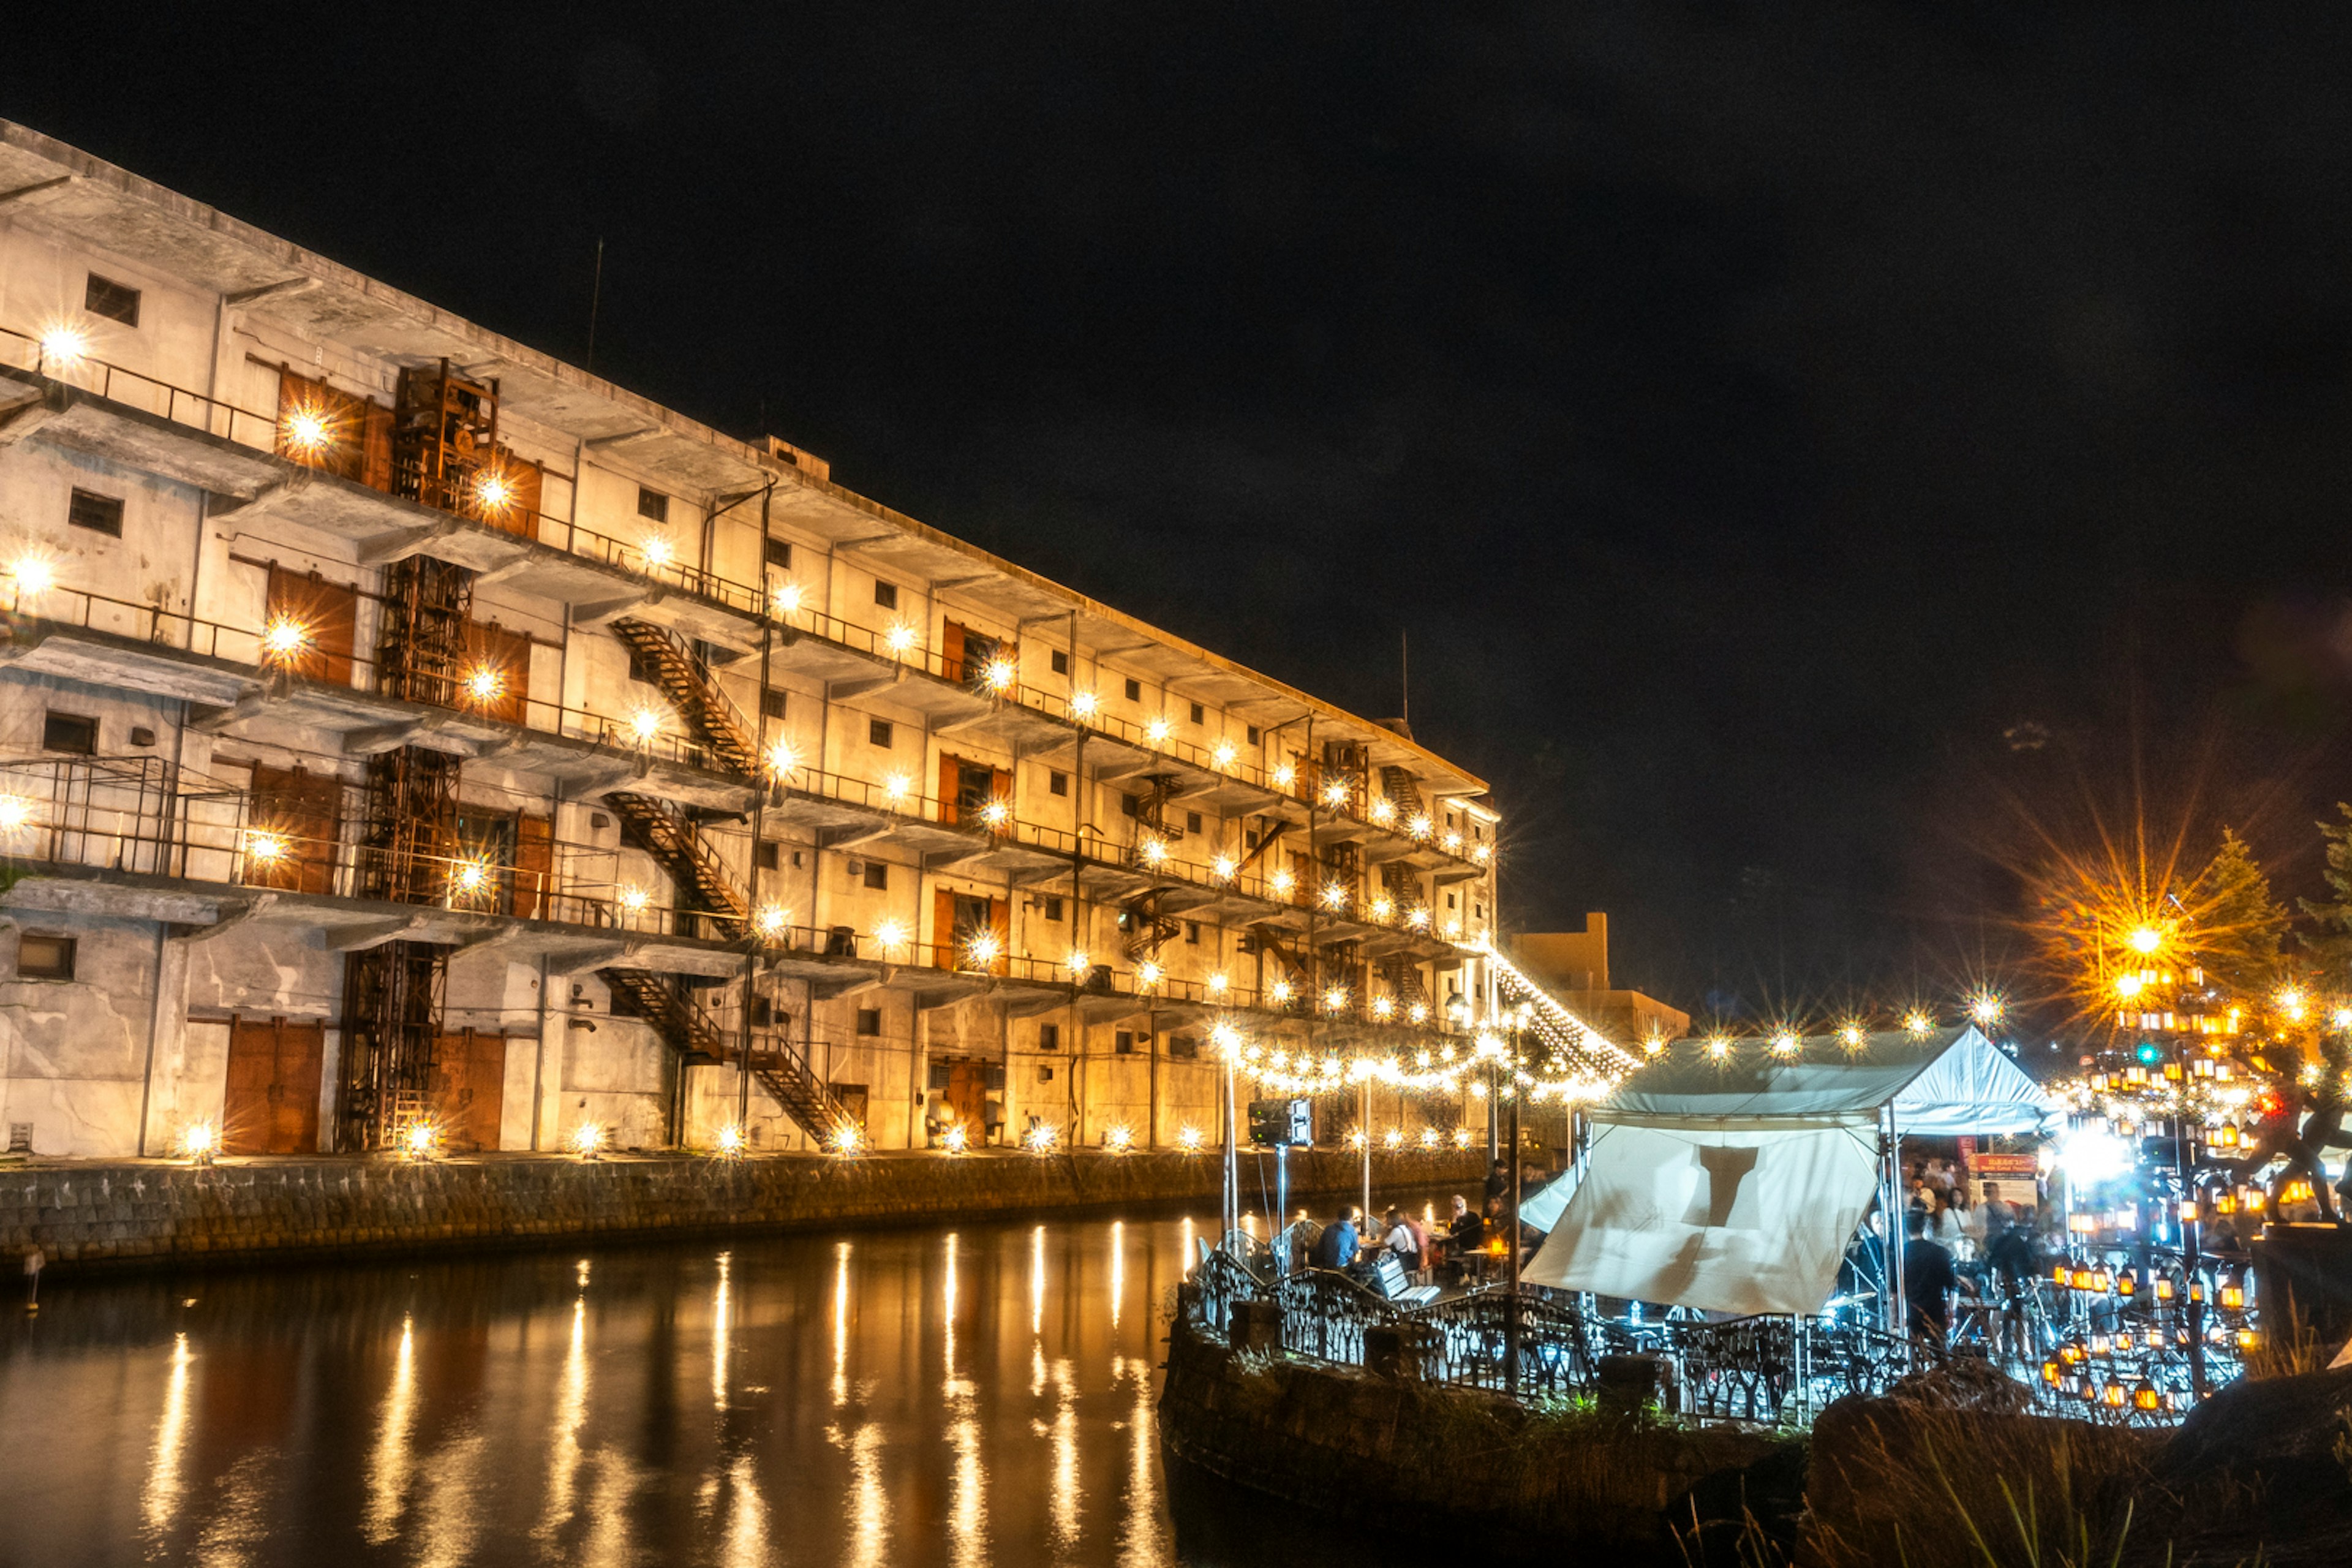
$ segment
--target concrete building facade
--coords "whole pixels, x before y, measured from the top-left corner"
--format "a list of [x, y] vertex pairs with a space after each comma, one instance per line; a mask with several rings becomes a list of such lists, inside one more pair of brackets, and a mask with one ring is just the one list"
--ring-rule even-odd
[[733, 1125], [760, 1149], [809, 1148], [847, 1124], [870, 1146], [1014, 1140], [1039, 1127], [1079, 1144], [1218, 1138], [1217, 1026], [1316, 1054], [1427, 1048], [1453, 993], [1482, 997], [1480, 945], [1496, 927], [1496, 818], [1480, 781], [1389, 725], [1359, 718], [851, 492], [786, 441], [740, 441], [20, 126], [0, 126], [0, 1118], [11, 1146], [58, 1156], [162, 1153], [199, 1128], [237, 1151], [289, 1153], [384, 1146], [422, 1124], [453, 1148], [556, 1149], [588, 1126], [623, 1146], [705, 1146]]

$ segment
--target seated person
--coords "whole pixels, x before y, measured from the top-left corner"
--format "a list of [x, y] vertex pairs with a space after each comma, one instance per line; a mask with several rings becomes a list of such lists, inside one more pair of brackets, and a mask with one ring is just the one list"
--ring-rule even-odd
[[1419, 1240], [1414, 1231], [1397, 1206], [1392, 1205], [1385, 1210], [1382, 1221], [1382, 1249], [1395, 1257], [1408, 1274], [1421, 1268]]
[[1351, 1205], [1342, 1205], [1335, 1221], [1323, 1229], [1317, 1237], [1310, 1255], [1310, 1262], [1317, 1268], [1343, 1271], [1356, 1261], [1360, 1245], [1357, 1228], [1359, 1211]]
[[1484, 1243], [1485, 1223], [1482, 1217], [1471, 1208], [1463, 1195], [1455, 1194], [1451, 1201], [1451, 1214], [1444, 1237], [1447, 1252], [1454, 1257], [1476, 1249]]

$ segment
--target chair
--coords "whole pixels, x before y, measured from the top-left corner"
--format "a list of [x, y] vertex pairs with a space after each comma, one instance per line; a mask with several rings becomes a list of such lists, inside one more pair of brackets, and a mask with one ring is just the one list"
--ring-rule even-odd
[[1395, 1254], [1383, 1250], [1373, 1265], [1372, 1282], [1379, 1294], [1386, 1300], [1408, 1306], [1418, 1306], [1435, 1300], [1441, 1292], [1434, 1285], [1412, 1286], [1401, 1260]]

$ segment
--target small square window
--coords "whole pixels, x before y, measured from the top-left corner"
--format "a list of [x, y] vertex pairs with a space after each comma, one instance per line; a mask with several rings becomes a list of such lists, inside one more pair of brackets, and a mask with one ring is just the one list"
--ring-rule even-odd
[[773, 841], [763, 841], [755, 846], [755, 863], [760, 869], [776, 870], [781, 868], [781, 847]]
[[1044, 917], [1046, 921], [1057, 922], [1065, 919], [1064, 900], [1061, 896], [1048, 896], [1044, 900]]
[[768, 536], [763, 542], [763, 558], [767, 565], [789, 570], [793, 563], [793, 551], [790, 542]]
[[887, 890], [888, 886], [888, 867], [887, 863], [870, 860], [865, 863], [863, 869], [863, 886], [871, 890]]
[[1261, 838], [1259, 831], [1255, 829], [1246, 829], [1244, 835], [1244, 846], [1246, 849], [1254, 851], [1260, 846]]
[[50, 710], [46, 713], [42, 746], [46, 751], [82, 755], [94, 755], [98, 749], [98, 721], [94, 717], [80, 716]]
[[1049, 793], [1056, 796], [1065, 796], [1068, 795], [1069, 779], [1066, 773], [1057, 771], [1049, 771], [1048, 780]]
[[667, 494], [640, 485], [638, 489], [636, 507], [638, 515], [656, 523], [666, 524], [668, 521], [669, 498]]
[[1245, 730], [1246, 739], [1246, 743], [1254, 748], [1261, 745], [1261, 733], [1258, 726], [1247, 726]]
[[1199, 922], [1188, 921], [1185, 924], [1185, 938], [1187, 944], [1197, 945], [1200, 940], [1201, 929]]
[[886, 609], [896, 610], [898, 601], [898, 589], [895, 584], [877, 580], [874, 586], [874, 601], [877, 606]]
[[783, 690], [771, 688], [763, 690], [761, 694], [761, 710], [765, 717], [777, 720], [785, 719], [787, 710], [787, 693]]
[[139, 325], [142, 293], [139, 289], [91, 273], [88, 275], [85, 296], [85, 309], [91, 314], [135, 327]]
[[804, 865], [803, 851], [795, 848], [791, 854], [791, 865], [795, 868], [802, 868]]
[[656, 682], [656, 672], [652, 666], [648, 665], [638, 653], [633, 649], [628, 652], [627, 679], [634, 682], [651, 684]]
[[1199, 1041], [1197, 1037], [1187, 1035], [1173, 1035], [1169, 1042], [1168, 1055], [1172, 1059], [1195, 1060], [1199, 1055]]
[[1129, 679], [1124, 681], [1124, 691], [1127, 700], [1131, 702], [1140, 702], [1142, 693], [1139, 679]]
[[879, 1008], [859, 1008], [856, 1010], [855, 1031], [857, 1036], [870, 1037], [878, 1036], [881, 1032], [881, 1016]]
[[1045, 1051], [1057, 1051], [1060, 1047], [1060, 1026], [1056, 1024], [1048, 1023], [1040, 1025], [1038, 1034], [1038, 1047]]
[[70, 525], [118, 538], [121, 536], [125, 504], [121, 499], [101, 495], [76, 488], [71, 490], [68, 520]]
[[146, 748], [153, 746], [155, 740], [154, 731], [151, 728], [134, 726], [130, 732], [130, 742], [133, 747]]
[[1053, 673], [1058, 675], [1067, 675], [1069, 671], [1069, 662], [1067, 651], [1056, 649], [1050, 652], [1050, 666]]
[[751, 1021], [753, 1027], [772, 1027], [774, 1013], [772, 1004], [769, 998], [754, 996], [751, 1001]]
[[1055, 1068], [1050, 1065], [1041, 1065], [1039, 1071], [1039, 1082], [1052, 1082], [1055, 1078]]
[[1203, 723], [1205, 716], [1203, 705], [1198, 702], [1192, 702], [1189, 708], [1190, 723], [1197, 726]]
[[1136, 797], [1123, 795], [1120, 798], [1122, 814], [1129, 817], [1137, 817], [1139, 814], [1139, 803]]
[[26, 932], [18, 937], [17, 974], [20, 979], [69, 980], [74, 978], [77, 941], [72, 937]]
[[1186, 815], [1186, 832], [1191, 835], [1200, 835], [1203, 830], [1202, 817], [1200, 813], [1188, 811]]
[[1114, 1038], [1114, 1054], [1133, 1054], [1135, 1047], [1135, 1035], [1133, 1031], [1122, 1029], [1115, 1032]]
[[890, 748], [893, 743], [894, 729], [891, 721], [877, 719], [869, 719], [868, 732], [869, 744], [882, 748]]

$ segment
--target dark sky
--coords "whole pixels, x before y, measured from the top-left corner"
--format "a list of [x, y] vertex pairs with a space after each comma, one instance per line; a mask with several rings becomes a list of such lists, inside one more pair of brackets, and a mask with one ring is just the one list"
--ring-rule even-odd
[[842, 482], [1367, 714], [1397, 710], [1399, 633], [1410, 633], [1415, 731], [1493, 779], [1509, 822], [1507, 916], [1534, 930], [1611, 910], [1619, 974], [1697, 1009], [1939, 994], [2004, 963], [2021, 825], [2129, 815], [2137, 786], [2166, 830], [2240, 823], [2297, 891], [2312, 879], [2312, 816], [2343, 792], [2352, 645], [2345, 519], [2352, 337], [2352, 16], [2338, 5], [2265, 7], [1579, 5], [837, 6], [569, 8], [531, 17], [341, 6], [17, 33], [0, 64], [0, 110], [557, 354], [584, 358], [593, 245], [607, 242], [596, 369], [736, 434], [772, 430], [830, 458]]

